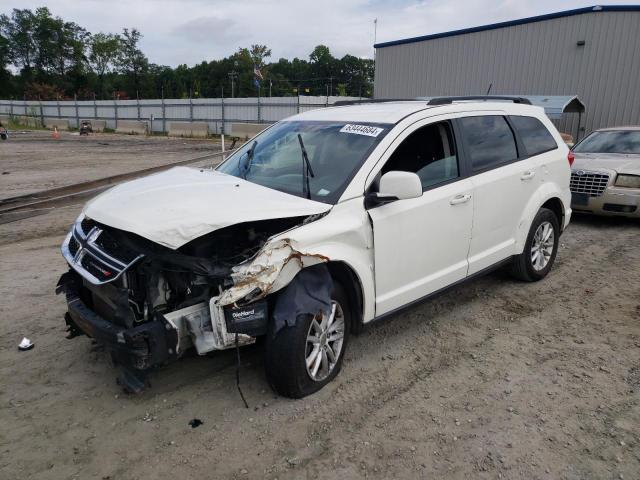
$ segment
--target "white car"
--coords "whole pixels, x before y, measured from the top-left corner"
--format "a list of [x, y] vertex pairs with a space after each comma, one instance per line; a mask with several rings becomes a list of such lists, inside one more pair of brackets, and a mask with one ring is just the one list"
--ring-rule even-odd
[[531, 106], [526, 99], [506, 97], [460, 97], [415, 101], [376, 102], [314, 110], [278, 122], [247, 143], [214, 170], [180, 167], [116, 186], [88, 203], [61, 247], [71, 269], [61, 277], [57, 290], [67, 293], [69, 338], [84, 333], [106, 346], [123, 370], [120, 381], [128, 390], [142, 390], [146, 372], [195, 348], [198, 354], [246, 345], [264, 335], [265, 363], [268, 382], [282, 395], [301, 398], [318, 390], [334, 378], [340, 370], [350, 333], [459, 283], [508, 263], [521, 280], [534, 281], [545, 277], [554, 263], [560, 234], [570, 221], [571, 209], [569, 149], [541, 108]]

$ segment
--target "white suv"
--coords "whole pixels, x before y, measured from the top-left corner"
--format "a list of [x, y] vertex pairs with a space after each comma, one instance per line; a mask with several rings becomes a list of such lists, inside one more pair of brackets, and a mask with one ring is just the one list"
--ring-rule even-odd
[[530, 282], [546, 277], [555, 259], [560, 234], [571, 220], [568, 149], [542, 109], [531, 106], [526, 99], [507, 97], [459, 97], [416, 101], [375, 102], [309, 111], [278, 122], [251, 140], [214, 170], [180, 167], [114, 187], [88, 203], [61, 248], [71, 268], [59, 281], [58, 290], [67, 293], [69, 338], [83, 333], [104, 344], [123, 370], [119, 381], [130, 391], [143, 389], [146, 372], [194, 347], [198, 354], [246, 345], [263, 336], [267, 377], [276, 392], [292, 397], [302, 397], [320, 389], [339, 373], [350, 333], [450, 287], [509, 262], [516, 277]]

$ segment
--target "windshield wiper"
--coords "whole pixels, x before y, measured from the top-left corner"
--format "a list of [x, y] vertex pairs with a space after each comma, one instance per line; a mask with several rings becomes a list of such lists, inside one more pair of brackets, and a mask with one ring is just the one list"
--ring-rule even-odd
[[303, 163], [303, 192], [307, 199], [311, 199], [311, 196], [309, 180], [309, 175], [311, 178], [315, 178], [315, 176], [312, 168], [300, 133], [298, 133], [298, 138], [302, 153]]
[[258, 142], [254, 140], [253, 144], [250, 149], [247, 153], [247, 156], [246, 165], [242, 173], [242, 178], [245, 179], [251, 167], [252, 162], [255, 150], [256, 147]]

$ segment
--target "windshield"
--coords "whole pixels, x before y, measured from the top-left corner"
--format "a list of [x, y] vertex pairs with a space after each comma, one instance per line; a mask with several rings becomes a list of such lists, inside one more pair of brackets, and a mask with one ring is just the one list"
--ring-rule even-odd
[[[391, 125], [383, 124], [349, 124], [342, 122], [283, 121], [277, 124], [244, 145], [215, 170], [244, 179], [251, 182], [287, 193], [326, 203], [335, 204], [355, 173], [360, 167], [371, 151], [390, 129]], [[307, 153], [308, 164], [303, 155], [303, 146]], [[308, 194], [306, 187], [308, 181], [309, 187]]]
[[615, 131], [607, 131], [595, 132], [587, 137], [575, 147], [574, 151], [578, 153], [609, 153], [632, 154], [640, 154], [640, 130], [617, 130]]

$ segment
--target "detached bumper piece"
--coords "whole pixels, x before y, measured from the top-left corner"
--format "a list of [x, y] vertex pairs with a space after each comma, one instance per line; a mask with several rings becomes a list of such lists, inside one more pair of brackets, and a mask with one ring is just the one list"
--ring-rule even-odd
[[144, 390], [146, 377], [149, 370], [158, 365], [164, 364], [176, 355], [170, 354], [170, 346], [177, 344], [177, 336], [175, 330], [160, 320], [142, 324], [132, 328], [124, 328], [106, 320], [97, 314], [85, 305], [80, 297], [77, 276], [71, 273], [66, 273], [60, 279], [55, 293], [65, 292], [68, 306], [68, 311], [65, 318], [69, 333], [67, 338], [73, 338], [79, 335], [84, 334], [101, 344], [108, 350], [115, 364], [122, 368], [122, 374], [117, 381], [126, 390], [133, 393], [139, 393]]

